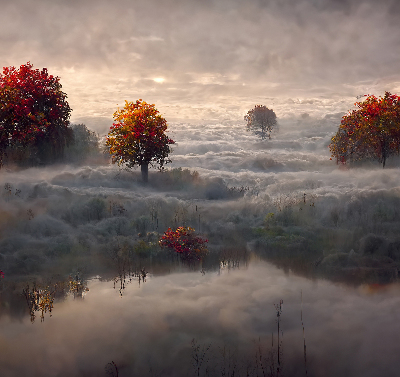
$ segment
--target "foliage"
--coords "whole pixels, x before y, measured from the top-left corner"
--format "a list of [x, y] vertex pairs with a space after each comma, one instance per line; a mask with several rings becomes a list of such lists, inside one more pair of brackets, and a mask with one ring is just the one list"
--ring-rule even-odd
[[270, 138], [271, 131], [277, 124], [276, 116], [275, 112], [271, 109], [269, 109], [265, 106], [261, 105], [256, 105], [254, 108], [248, 111], [244, 118], [245, 121], [247, 121], [247, 131], [252, 131], [257, 135], [261, 136], [262, 139], [266, 139], [268, 132], [268, 138]]
[[90, 130], [83, 124], [72, 124], [70, 127], [72, 131], [72, 142], [68, 146], [65, 151], [65, 160], [72, 162], [82, 162], [86, 159], [91, 156], [100, 156], [99, 140], [99, 136], [95, 132]]
[[208, 240], [195, 235], [195, 229], [188, 227], [179, 227], [174, 231], [170, 228], [164, 233], [159, 242], [160, 246], [166, 248], [170, 249], [181, 255], [182, 258], [188, 260], [200, 260], [208, 253], [206, 244]]
[[183, 169], [181, 167], [177, 168], [169, 169], [164, 169], [160, 175], [160, 180], [159, 184], [161, 184], [164, 189], [168, 188], [169, 189], [183, 189], [189, 186], [197, 185], [201, 183], [202, 181], [198, 172], [196, 171], [191, 171], [188, 169]]
[[275, 221], [274, 216], [275, 216], [273, 212], [270, 212], [265, 216], [264, 221], [264, 225], [266, 229], [269, 229], [271, 225], [275, 224]]
[[45, 163], [62, 157], [65, 145], [71, 140], [72, 133], [69, 127], [69, 119], [71, 110], [66, 100], [66, 94], [61, 91], [62, 87], [58, 77], [50, 75], [45, 67], [40, 71], [34, 68], [29, 62], [18, 69], [12, 66], [3, 68], [3, 72], [0, 76], [0, 163], [5, 159], [20, 162], [28, 160], [34, 163]]
[[41, 322], [45, 321], [44, 320], [44, 314], [48, 312], [51, 315], [53, 307], [55, 292], [55, 290], [48, 287], [37, 287], [35, 283], [31, 288], [28, 283], [26, 289], [23, 289], [23, 293], [26, 299], [29, 309], [32, 323], [34, 322], [36, 317], [35, 312], [41, 312]]
[[167, 125], [166, 121], [159, 113], [154, 104], [149, 104], [140, 99], [135, 102], [130, 102], [126, 101], [123, 109], [118, 109], [114, 114], [114, 118], [115, 122], [111, 127], [106, 140], [106, 144], [113, 159], [113, 163], [125, 164], [129, 169], [137, 165], [141, 166], [142, 176], [143, 180], [147, 182], [148, 176], [148, 165], [159, 164], [161, 171], [165, 164], [169, 162], [168, 156], [171, 151], [170, 145], [175, 142], [166, 135]]
[[385, 166], [387, 158], [391, 155], [395, 154], [399, 154], [400, 142], [400, 97], [385, 91], [385, 96], [378, 98], [372, 95], [367, 96], [364, 102], [355, 102], [356, 109], [350, 112], [342, 118], [340, 126], [329, 147], [333, 157], [339, 162], [344, 163], [351, 161], [363, 159], [376, 159]]

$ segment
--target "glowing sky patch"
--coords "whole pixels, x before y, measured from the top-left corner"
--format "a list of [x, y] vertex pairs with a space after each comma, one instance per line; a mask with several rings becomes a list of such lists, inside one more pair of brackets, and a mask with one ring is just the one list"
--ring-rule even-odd
[[161, 77], [156, 77], [158, 78], [153, 78], [153, 81], [157, 83], [162, 83], [160, 84], [164, 83], [165, 79]]

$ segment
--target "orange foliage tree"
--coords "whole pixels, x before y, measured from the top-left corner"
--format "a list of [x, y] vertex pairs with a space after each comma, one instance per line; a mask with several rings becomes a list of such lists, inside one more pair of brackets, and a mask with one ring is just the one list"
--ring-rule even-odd
[[247, 121], [247, 131], [251, 131], [258, 135], [263, 139], [267, 138], [267, 133], [269, 138], [272, 130], [277, 124], [276, 114], [272, 109], [268, 109], [266, 106], [260, 105], [256, 105], [254, 108], [248, 111], [244, 118], [245, 121]]
[[184, 260], [192, 261], [197, 260], [201, 260], [208, 252], [206, 244], [209, 241], [200, 237], [195, 234], [195, 229], [188, 227], [179, 227], [174, 231], [170, 228], [164, 233], [159, 242], [160, 246], [174, 251], [180, 255]]
[[113, 163], [125, 164], [129, 169], [137, 165], [141, 167], [142, 177], [144, 182], [148, 182], [148, 165], [158, 164], [160, 169], [163, 169], [164, 165], [169, 162], [168, 156], [171, 151], [170, 145], [176, 143], [166, 135], [167, 125], [166, 121], [159, 113], [154, 104], [149, 104], [140, 99], [135, 102], [130, 102], [126, 101], [124, 108], [117, 110], [114, 114], [115, 121], [111, 127], [106, 140], [106, 144], [113, 159]]
[[65, 146], [72, 140], [72, 132], [69, 128], [69, 119], [71, 110], [66, 99], [66, 94], [62, 92], [59, 78], [48, 74], [47, 68], [40, 70], [34, 68], [29, 62], [18, 69], [12, 66], [3, 68], [3, 72], [0, 76], [0, 164], [7, 155], [12, 160], [21, 160], [26, 159], [38, 163], [49, 162], [62, 157]]
[[362, 102], [355, 102], [356, 109], [343, 116], [338, 130], [336, 134], [333, 138], [329, 147], [333, 157], [339, 163], [364, 159], [376, 159], [385, 166], [387, 158], [391, 155], [395, 154], [399, 154], [400, 142], [400, 97], [396, 95], [386, 92], [383, 98], [370, 95]]

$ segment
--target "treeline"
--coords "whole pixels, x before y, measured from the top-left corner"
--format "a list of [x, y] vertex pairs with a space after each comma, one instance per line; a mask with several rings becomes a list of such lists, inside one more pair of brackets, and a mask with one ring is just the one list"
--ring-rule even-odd
[[[45, 67], [41, 70], [35, 69], [29, 62], [18, 69], [14, 67], [5, 67], [0, 75], [0, 165], [12, 163], [24, 166], [34, 166], [60, 162], [79, 163], [94, 155], [101, 156], [100, 150], [99, 137], [82, 124], [71, 125], [69, 119], [71, 111], [58, 77], [50, 75]], [[352, 163], [359, 160], [378, 160], [384, 168], [387, 160], [391, 155], [400, 155], [400, 96], [386, 92], [384, 97], [366, 96], [365, 101], [355, 103], [356, 109], [343, 116], [339, 128], [330, 143], [331, 159], [335, 159], [338, 164]], [[171, 162], [168, 156], [171, 151], [170, 145], [176, 143], [166, 135], [167, 123], [154, 106], [138, 99], [135, 103], [126, 101], [125, 107], [114, 113], [114, 122], [106, 138], [104, 146], [114, 162], [131, 167], [140, 166], [144, 182], [148, 180], [148, 167], [156, 165], [162, 170], [165, 164]], [[247, 130], [252, 131], [263, 139], [270, 138], [271, 132], [277, 125], [276, 115], [273, 110], [261, 105], [256, 105], [244, 118], [247, 122]]]
[[55, 163], [60, 163], [81, 164], [89, 160], [92, 162], [97, 161], [102, 161], [109, 158], [108, 155], [101, 146], [99, 135], [89, 129], [83, 124], [72, 124], [68, 126], [68, 135], [64, 140], [55, 142], [53, 138], [47, 138], [39, 139], [28, 145], [24, 146], [15, 143], [8, 146], [3, 150], [2, 165], [16, 165], [22, 167], [30, 167], [48, 165]]

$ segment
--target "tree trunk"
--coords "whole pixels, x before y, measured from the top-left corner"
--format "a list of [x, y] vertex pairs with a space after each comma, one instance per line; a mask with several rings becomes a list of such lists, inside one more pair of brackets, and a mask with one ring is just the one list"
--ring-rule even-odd
[[385, 167], [386, 161], [388, 153], [388, 147], [387, 143], [386, 138], [384, 138], [382, 144], [382, 156], [383, 170]]
[[141, 166], [142, 181], [146, 183], [148, 182], [148, 163], [143, 163]]

